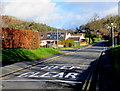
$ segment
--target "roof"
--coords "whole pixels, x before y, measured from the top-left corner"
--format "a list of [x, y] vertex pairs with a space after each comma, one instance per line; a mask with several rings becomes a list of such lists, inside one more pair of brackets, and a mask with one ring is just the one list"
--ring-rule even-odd
[[66, 33], [64, 32], [56, 32], [52, 31], [54, 32], [41, 33], [40, 32], [40, 36], [43, 35], [43, 37], [41, 37], [41, 39], [46, 40], [57, 40], [57, 38], [60, 40], [64, 40], [66, 35]]
[[85, 33], [81, 33], [79, 34], [72, 34], [72, 36], [83, 36], [81, 35], [85, 36]]
[[79, 41], [80, 39], [80, 37], [71, 37], [68, 39], [73, 39], [75, 41]]
[[83, 34], [72, 34], [72, 36], [81, 36]]

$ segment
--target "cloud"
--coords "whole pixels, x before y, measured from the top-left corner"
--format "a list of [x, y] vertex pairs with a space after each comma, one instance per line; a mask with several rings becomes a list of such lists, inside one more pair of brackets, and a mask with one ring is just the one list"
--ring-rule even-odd
[[[20, 2], [12, 2], [17, 0], [14, 0], [8, 4], [5, 8], [4, 12], [5, 14], [9, 14], [14, 15], [20, 17], [31, 17], [32, 15], [32, 17], [37, 15], [41, 15], [41, 16], [46, 14], [50, 14], [49, 13], [54, 11], [55, 10], [54, 5], [55, 7], [55, 3], [45, 2], [35, 2], [34, 0], [30, 0], [30, 3], [29, 1], [27, 2], [28, 1], [23, 1], [23, 2], [20, 0], [18, 1]], [[50, 1], [48, 0], [43, 0], [46, 1]]]
[[101, 1], [97, 0], [51, 0], [54, 2], [119, 2], [119, 0], [99, 0]]
[[77, 15], [72, 12], [73, 13], [69, 12], [70, 13], [66, 12], [63, 8], [62, 10], [59, 6], [56, 6], [56, 3], [52, 2], [49, 0], [12, 0], [10, 1], [8, 0], [4, 1], [8, 3], [3, 7], [5, 7], [4, 10], [4, 15], [8, 15], [15, 16], [21, 19], [29, 21], [34, 21], [38, 23], [41, 23], [49, 25], [53, 27], [70, 28], [74, 27], [80, 23], [77, 22], [80, 22], [81, 16], [79, 15]]
[[108, 14], [118, 14], [118, 6], [115, 7], [111, 9], [106, 12]]
[[108, 15], [118, 15], [118, 6], [116, 6], [112, 8], [101, 12], [100, 13], [99, 12], [100, 16], [104, 17]]
[[36, 21], [40, 23], [48, 23], [53, 20], [55, 19], [59, 19], [57, 18], [60, 17], [57, 13], [56, 15], [56, 10], [57, 12], [59, 8], [56, 7], [56, 3], [52, 3], [50, 0], [5, 0], [5, 2], [3, 3], [9, 2], [6, 4], [4, 4], [4, 10], [3, 15], [8, 15], [15, 16], [21, 19], [27, 20], [31, 20]]
[[[48, 25], [52, 27], [68, 29], [69, 28], [74, 28], [79, 26], [79, 25], [87, 23], [88, 19], [89, 21], [90, 19], [97, 9], [90, 8], [87, 6], [78, 5], [79, 3], [77, 5], [79, 6], [74, 7], [72, 4], [76, 4], [72, 2], [71, 5], [65, 3], [64, 4], [63, 6], [57, 3], [54, 2], [52, 2], [56, 0], [4, 0], [3, 3], [4, 7], [4, 11], [3, 13], [4, 15], [8, 15], [15, 16], [23, 20], [32, 21], [39, 23], [43, 23]], [[100, 16], [107, 15], [111, 13], [117, 13], [117, 7], [115, 7], [106, 11], [99, 12]], [[68, 0], [67, 1], [71, 2], [74, 0]], [[71, 10], [67, 9], [70, 7], [71, 7]], [[74, 1], [78, 1], [79, 0], [75, 0]], [[89, 3], [86, 4], [89, 5]], [[88, 13], [89, 10], [89, 15]]]
[[62, 23], [63, 26], [62, 27], [66, 29], [75, 29], [75, 28], [80, 26], [82, 24], [87, 23], [85, 22], [89, 20], [89, 15], [84, 15], [84, 16], [79, 14], [69, 13], [65, 15], [67, 16], [62, 19], [64, 22], [62, 22], [63, 24]]

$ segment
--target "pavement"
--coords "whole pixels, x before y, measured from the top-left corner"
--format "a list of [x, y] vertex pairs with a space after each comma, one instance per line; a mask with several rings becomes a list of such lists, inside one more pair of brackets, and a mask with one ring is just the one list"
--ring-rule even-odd
[[110, 59], [112, 59], [109, 51], [105, 51], [100, 60], [98, 61], [100, 61], [99, 68], [98, 73], [99, 71], [98, 76], [96, 90], [97, 91], [120, 91], [120, 77], [113, 66], [112, 60]]

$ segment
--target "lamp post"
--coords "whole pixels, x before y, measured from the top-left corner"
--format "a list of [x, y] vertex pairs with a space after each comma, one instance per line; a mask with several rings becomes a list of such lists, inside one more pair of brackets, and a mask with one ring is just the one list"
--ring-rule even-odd
[[115, 24], [111, 23], [111, 33], [112, 43], [112, 47], [114, 47], [114, 25]]
[[58, 28], [57, 30], [57, 49], [58, 47]]

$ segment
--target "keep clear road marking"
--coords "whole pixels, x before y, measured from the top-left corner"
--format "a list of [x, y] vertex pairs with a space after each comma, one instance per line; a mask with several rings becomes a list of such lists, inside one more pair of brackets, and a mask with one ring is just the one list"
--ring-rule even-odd
[[32, 78], [62, 78], [69, 79], [67, 78], [76, 79], [79, 74], [80, 73], [72, 73], [74, 72], [66, 74], [64, 73], [66, 72], [59, 72], [61, 73], [55, 72], [47, 72], [43, 74], [40, 74], [40, 72], [28, 72], [24, 73], [16, 77]]
[[[73, 64], [66, 65], [62, 64], [64, 65], [56, 64], [49, 64], [47, 65], [39, 65], [36, 67], [40, 67], [41, 71], [42, 70], [44, 71], [36, 72], [32, 72], [34, 71], [30, 72], [31, 71], [27, 72], [23, 73], [17, 76], [19, 78], [39, 78], [38, 80], [1, 80], [5, 82], [5, 81], [12, 82], [26, 82], [24, 81], [28, 82], [37, 81], [42, 81], [57, 82], [72, 83], [77, 83], [81, 84], [83, 83], [76, 80], [79, 76], [80, 72], [72, 72], [70, 71], [73, 70], [79, 70], [82, 69], [83, 71], [85, 66], [85, 70], [87, 66], [88, 68], [88, 65], [84, 65], [83, 63], [83, 65]], [[44, 80], [42, 79], [40, 80], [40, 78], [53, 78], [56, 79], [54, 78], [59, 79], [59, 78], [62, 79], [68, 79], [66, 80], [48, 80], [44, 79]], [[69, 70], [70, 72], [66, 72], [68, 73], [66, 74], [65, 70]], [[45, 70], [48, 69], [50, 70], [46, 72]], [[57, 70], [62, 70], [62, 72], [60, 72]], [[72, 78], [72, 82], [71, 80]], [[51, 70], [53, 71], [50, 71]]]

